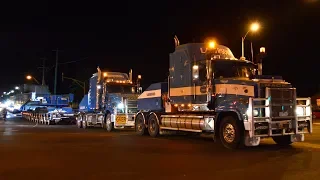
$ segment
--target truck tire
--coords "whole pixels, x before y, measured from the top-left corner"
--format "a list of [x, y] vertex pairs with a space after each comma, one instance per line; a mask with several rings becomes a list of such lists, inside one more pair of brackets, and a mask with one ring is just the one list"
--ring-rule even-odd
[[114, 124], [111, 120], [111, 115], [109, 114], [108, 113], [105, 120], [106, 124], [105, 122], [105, 127], [108, 132], [111, 132], [114, 128]]
[[156, 116], [153, 114], [149, 116], [148, 121], [148, 131], [150, 136], [153, 137], [157, 137], [159, 134], [159, 125], [157, 121]]
[[145, 125], [143, 117], [140, 113], [139, 115], [137, 115], [135, 122], [135, 130], [137, 134], [138, 135], [143, 136], [141, 135], [146, 135], [148, 131]]
[[223, 118], [220, 123], [219, 132], [220, 141], [225, 148], [232, 149], [236, 149], [244, 146], [244, 137], [243, 139], [244, 130], [240, 123], [237, 119], [232, 116], [227, 116]]
[[273, 136], [272, 138], [276, 144], [277, 143], [279, 145], [284, 146], [288, 146], [292, 144], [293, 142], [291, 140], [291, 136], [289, 135], [285, 135], [287, 136]]

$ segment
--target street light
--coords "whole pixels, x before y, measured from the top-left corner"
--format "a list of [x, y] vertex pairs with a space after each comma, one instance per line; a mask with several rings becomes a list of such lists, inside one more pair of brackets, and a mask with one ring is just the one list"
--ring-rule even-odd
[[243, 59], [245, 59], [244, 54], [244, 41], [249, 32], [257, 32], [255, 31], [259, 30], [260, 26], [259, 23], [255, 22], [256, 23], [252, 23], [249, 29], [245, 35], [246, 36], [242, 37], [242, 54], [241, 59], [245, 60]]
[[17, 86], [16, 85], [15, 90], [19, 90], [21, 88]]
[[27, 75], [26, 78], [28, 80], [32, 80], [32, 79], [38, 84], [40, 84], [38, 80], [32, 76], [31, 75]]
[[208, 44], [208, 47], [211, 49], [215, 48], [215, 44], [216, 45], [214, 41], [210, 41]]

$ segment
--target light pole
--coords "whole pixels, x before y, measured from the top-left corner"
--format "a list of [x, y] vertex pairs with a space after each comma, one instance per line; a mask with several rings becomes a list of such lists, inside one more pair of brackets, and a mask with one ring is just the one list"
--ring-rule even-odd
[[260, 25], [256, 22], [254, 23], [252, 23], [249, 29], [245, 35], [245, 36], [242, 37], [242, 55], [240, 59], [245, 60], [244, 53], [244, 41], [249, 32], [253, 31], [251, 32], [256, 32], [260, 27]]
[[36, 83], [40, 85], [39, 81], [37, 79], [30, 75], [27, 75], [26, 78], [28, 80], [32, 80], [33, 79]]

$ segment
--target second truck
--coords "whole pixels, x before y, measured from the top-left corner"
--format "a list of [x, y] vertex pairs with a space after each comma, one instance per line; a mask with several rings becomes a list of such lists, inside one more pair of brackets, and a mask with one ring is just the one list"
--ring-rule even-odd
[[87, 95], [85, 95], [79, 105], [79, 112], [76, 117], [77, 121], [77, 126], [80, 128], [86, 128], [96, 126], [103, 128], [110, 132], [114, 129], [134, 128], [134, 118], [137, 111], [137, 98], [141, 91], [140, 83], [141, 75], [139, 75], [136, 82], [132, 82], [132, 70], [129, 74], [118, 72], [111, 72], [101, 71], [98, 66], [97, 71], [90, 79], [89, 87], [89, 91]]

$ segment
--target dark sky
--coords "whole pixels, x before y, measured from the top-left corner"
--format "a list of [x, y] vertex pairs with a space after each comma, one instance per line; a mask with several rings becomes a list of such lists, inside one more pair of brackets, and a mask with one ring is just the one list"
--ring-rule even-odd
[[[40, 1], [36, 3], [15, 1], [7, 3], [1, 3], [0, 40], [1, 75], [0, 84], [1, 91], [7, 91], [17, 84], [26, 83], [25, 75], [30, 73], [40, 81], [42, 60], [40, 58], [47, 58], [46, 65], [50, 67], [46, 73], [46, 81], [53, 90], [53, 85], [55, 54], [52, 50], [60, 48], [59, 61], [61, 63], [76, 61], [75, 63], [63, 64], [59, 65], [59, 83], [58, 92], [63, 93], [70, 91], [70, 80], [60, 83], [62, 71], [66, 75], [83, 81], [89, 79], [98, 66], [105, 69], [128, 72], [131, 67], [135, 75], [142, 74], [144, 84], [161, 81], [166, 78], [168, 70], [168, 54], [173, 51], [174, 45], [173, 36], [177, 35], [181, 43], [196, 42], [203, 42], [206, 37], [215, 37], [220, 44], [228, 46], [239, 59], [241, 55], [241, 37], [246, 33], [249, 23], [258, 20], [262, 26], [261, 30], [255, 34], [249, 34], [246, 40], [246, 57], [250, 56], [250, 41], [252, 41], [256, 55], [260, 46], [265, 46], [268, 56], [264, 64], [264, 74], [271, 74], [282, 75], [287, 81], [292, 82], [301, 96], [309, 96], [317, 92], [320, 82], [318, 75], [320, 64], [319, 54], [320, 48], [320, 20], [320, 0], [298, 0], [280, 1], [276, 0], [229, 1], [225, 0], [213, 1], [172, 1], [105, 1], [100, 3], [76, 1]], [[81, 94], [81, 88], [77, 90]]]

